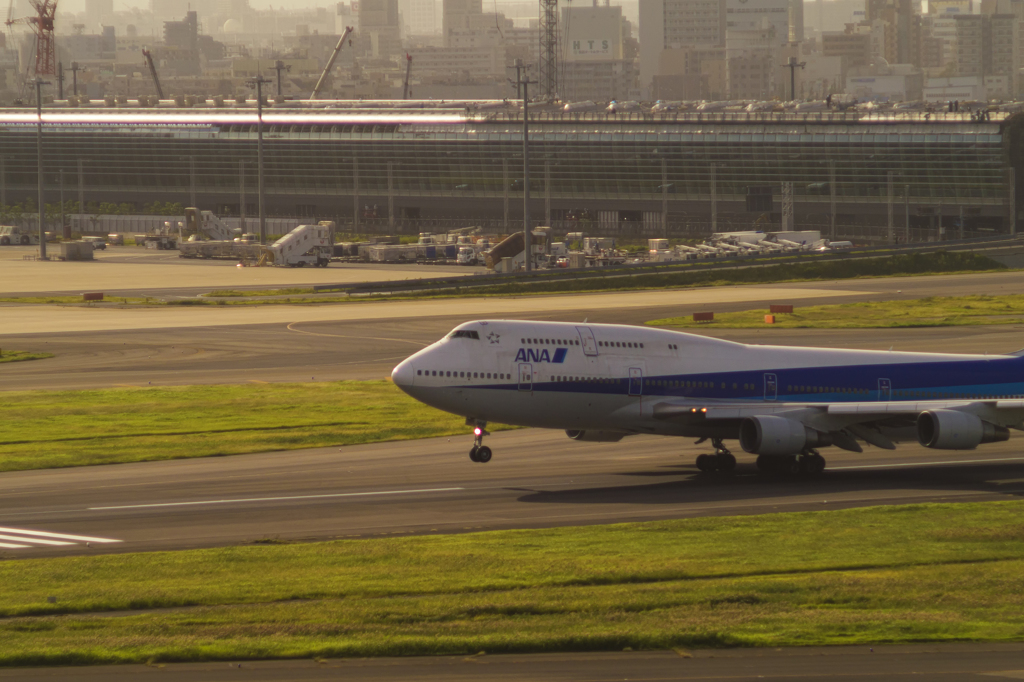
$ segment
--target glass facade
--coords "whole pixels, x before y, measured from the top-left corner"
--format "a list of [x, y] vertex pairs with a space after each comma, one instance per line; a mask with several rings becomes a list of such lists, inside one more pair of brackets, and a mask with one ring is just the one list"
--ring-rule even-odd
[[[791, 182], [796, 202], [840, 205], [845, 213], [875, 210], [889, 202], [890, 177], [900, 202], [907, 187], [914, 204], [970, 207], [1009, 222], [1012, 168], [1020, 159], [1016, 117], [978, 123], [961, 114], [940, 120], [816, 119], [791, 113], [750, 120], [726, 115], [676, 118], [594, 116], [581, 119], [541, 116], [531, 123], [531, 189], [536, 198], [564, 208], [596, 205], [623, 210], [662, 210], [664, 201], [697, 212], [712, 201], [741, 203], [751, 189]], [[468, 114], [413, 117], [398, 110], [353, 116], [325, 111], [300, 115], [267, 112], [264, 121], [265, 166], [268, 206], [279, 213], [309, 201], [338, 215], [352, 214], [354, 201], [391, 199], [398, 206], [434, 206], [424, 210], [451, 217], [487, 211], [490, 218], [502, 214], [502, 198], [522, 196], [522, 125], [515, 115], [475, 116]], [[89, 200], [124, 202], [188, 201], [193, 193], [205, 206], [239, 195], [243, 162], [248, 193], [256, 188], [256, 113], [220, 117], [207, 110], [167, 112], [140, 110], [93, 116], [72, 110], [44, 111], [44, 150], [47, 187], [54, 189], [61, 170], [70, 200], [81, 182]], [[36, 185], [36, 118], [22, 110], [0, 111], [0, 170], [8, 203], [34, 194]]]

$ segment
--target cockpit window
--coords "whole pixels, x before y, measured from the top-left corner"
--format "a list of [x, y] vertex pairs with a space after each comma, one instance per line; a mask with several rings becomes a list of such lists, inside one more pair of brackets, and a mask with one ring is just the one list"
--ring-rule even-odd
[[465, 330], [456, 330], [450, 333], [449, 338], [463, 338], [474, 339], [479, 340], [479, 335], [477, 331]]

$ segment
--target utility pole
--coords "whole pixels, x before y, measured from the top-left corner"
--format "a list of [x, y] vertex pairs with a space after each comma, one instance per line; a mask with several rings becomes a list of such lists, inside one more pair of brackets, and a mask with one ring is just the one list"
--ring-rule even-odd
[[77, 79], [77, 73], [80, 71], [85, 71], [84, 67], [80, 67], [77, 61], [73, 61], [70, 69], [72, 73], [73, 85], [73, 95], [77, 97], [78, 96]]
[[516, 59], [514, 64], [517, 74], [517, 87], [521, 88], [523, 111], [523, 168], [524, 202], [524, 238], [525, 270], [528, 274], [532, 269], [532, 237], [530, 225], [530, 171], [529, 148], [529, 113], [528, 109], [529, 97], [528, 91], [529, 85], [538, 83], [529, 79], [524, 74], [530, 67], [520, 59]]
[[64, 98], [64, 68], [62, 62], [58, 62], [57, 70], [58, 92], [58, 99], [63, 100]]
[[804, 69], [807, 63], [803, 62], [798, 62], [796, 57], [790, 57], [787, 64], [783, 66], [791, 70], [791, 101], [795, 101], [795, 72], [797, 68]]
[[291, 65], [285, 65], [283, 61], [277, 60], [275, 63], [274, 69], [277, 73], [277, 97], [283, 97], [282, 84], [282, 71], [291, 72]]
[[257, 142], [257, 157], [259, 236], [259, 244], [266, 245], [266, 232], [264, 168], [263, 141], [263, 128], [262, 109], [263, 105], [262, 88], [264, 84], [269, 83], [269, 79], [264, 78], [260, 73], [247, 82], [248, 86], [256, 90], [257, 98], [257, 113], [258, 117], [257, 126], [258, 137]]
[[39, 258], [47, 261], [46, 246], [45, 223], [44, 179], [42, 133], [42, 97], [41, 93], [43, 85], [50, 85], [50, 83], [37, 77], [34, 82], [37, 96], [37, 169], [38, 211]]

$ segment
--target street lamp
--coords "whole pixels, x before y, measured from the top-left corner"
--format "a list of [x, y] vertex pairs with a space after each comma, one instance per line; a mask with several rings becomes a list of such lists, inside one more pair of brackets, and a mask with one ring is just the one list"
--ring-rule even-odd
[[44, 191], [42, 139], [42, 86], [51, 84], [37, 77], [34, 82], [36, 88], [37, 102], [37, 165], [38, 215], [39, 256], [41, 260], [46, 260], [45, 210]]
[[246, 81], [249, 87], [256, 90], [257, 98], [257, 112], [258, 116], [257, 129], [258, 134], [257, 149], [258, 201], [259, 229], [259, 243], [262, 245], [266, 244], [266, 226], [264, 196], [264, 173], [263, 150], [263, 131], [262, 108], [263, 104], [262, 85], [272, 82], [258, 73], [255, 77]]

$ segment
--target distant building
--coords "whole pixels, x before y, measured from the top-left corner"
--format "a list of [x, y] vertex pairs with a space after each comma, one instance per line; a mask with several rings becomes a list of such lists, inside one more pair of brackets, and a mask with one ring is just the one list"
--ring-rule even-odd
[[616, 99], [634, 99], [639, 97], [636, 63], [632, 55], [628, 54], [626, 44], [630, 37], [629, 25], [618, 6], [563, 7], [561, 22], [565, 44], [559, 77], [558, 92], [562, 99], [572, 101], [588, 100], [605, 101]]

